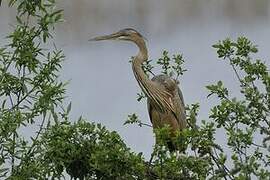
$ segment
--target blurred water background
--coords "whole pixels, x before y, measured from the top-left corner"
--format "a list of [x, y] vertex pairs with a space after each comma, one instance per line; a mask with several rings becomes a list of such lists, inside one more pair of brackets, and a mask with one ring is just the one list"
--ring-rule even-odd
[[[66, 57], [61, 74], [61, 80], [70, 80], [67, 96], [67, 101], [72, 101], [71, 119], [75, 121], [81, 115], [90, 121], [99, 122], [105, 125], [108, 129], [118, 131], [128, 145], [136, 152], [143, 152], [147, 158], [150, 155], [154, 141], [152, 130], [148, 128], [141, 128], [134, 126], [122, 126], [128, 114], [135, 112], [143, 122], [149, 122], [146, 106], [146, 102], [140, 103], [136, 102], [136, 93], [141, 91], [133, 75], [129, 61], [130, 57], [136, 54], [137, 50], [134, 45], [121, 42], [88, 42], [87, 40], [94, 36], [106, 34], [128, 27], [132, 27], [136, 29], [148, 39], [149, 57], [154, 60], [160, 57], [164, 48], [171, 53], [181, 53], [186, 60], [185, 67], [188, 71], [179, 80], [186, 104], [199, 102], [201, 106], [199, 121], [208, 117], [210, 107], [217, 102], [215, 98], [207, 99], [207, 92], [205, 86], [222, 79], [226, 86], [231, 89], [232, 96], [239, 96], [237, 89], [238, 84], [234, 75], [228, 64], [218, 59], [215, 51], [211, 46], [219, 40], [229, 37], [235, 39], [239, 36], [245, 36], [257, 44], [260, 52], [255, 56], [264, 60], [269, 66], [270, 48], [270, 0], [264, 0], [170, 0], [112, 0], [61, 0], [58, 7], [64, 9], [64, 14], [65, 21], [56, 27], [55, 40], [57, 46], [64, 50]], [[0, 8], [0, 45], [3, 46], [7, 41], [5, 37], [13, 28], [16, 11], [7, 7], [5, 1]], [[222, 135], [217, 136], [223, 139]]]

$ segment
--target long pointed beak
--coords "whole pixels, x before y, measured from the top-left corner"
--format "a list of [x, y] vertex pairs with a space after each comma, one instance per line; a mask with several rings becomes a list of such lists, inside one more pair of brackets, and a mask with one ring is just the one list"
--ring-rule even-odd
[[113, 34], [101, 36], [95, 37], [88, 40], [91, 41], [96, 41], [109, 40], [113, 40], [118, 38], [122, 35], [119, 33], [113, 33]]

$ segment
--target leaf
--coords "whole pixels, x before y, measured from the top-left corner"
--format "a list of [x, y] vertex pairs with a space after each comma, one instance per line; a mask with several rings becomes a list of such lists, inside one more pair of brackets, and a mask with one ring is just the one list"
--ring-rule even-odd
[[6, 177], [7, 174], [9, 170], [8, 168], [3, 168], [1, 169], [0, 170], [0, 177]]
[[20, 17], [18, 16], [16, 16], [16, 19], [19, 24], [23, 24], [23, 23]]
[[2, 104], [2, 109], [4, 109], [5, 108], [6, 100], [7, 99], [5, 99]]
[[71, 110], [71, 104], [73, 103], [70, 102], [67, 108], [67, 113], [68, 115]]

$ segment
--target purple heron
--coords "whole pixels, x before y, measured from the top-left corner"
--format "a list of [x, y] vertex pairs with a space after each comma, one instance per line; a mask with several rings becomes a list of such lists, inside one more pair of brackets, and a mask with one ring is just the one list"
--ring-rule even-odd
[[[108, 35], [96, 37], [89, 41], [114, 40], [130, 41], [138, 45], [139, 51], [132, 61], [132, 69], [135, 77], [140, 87], [147, 97], [148, 110], [150, 118], [152, 124], [154, 129], [163, 127], [167, 124], [170, 128], [170, 136], [173, 138], [176, 134], [176, 132], [185, 128], [187, 124], [186, 119], [185, 108], [183, 96], [181, 91], [178, 86], [178, 83], [172, 78], [166, 75], [159, 75], [155, 76], [150, 80], [143, 70], [142, 67], [143, 62], [147, 61], [148, 57], [148, 51], [143, 36], [135, 30], [131, 28], [127, 28], [119, 31], [115, 33]], [[174, 142], [170, 139], [167, 144], [170, 151], [178, 150]]]

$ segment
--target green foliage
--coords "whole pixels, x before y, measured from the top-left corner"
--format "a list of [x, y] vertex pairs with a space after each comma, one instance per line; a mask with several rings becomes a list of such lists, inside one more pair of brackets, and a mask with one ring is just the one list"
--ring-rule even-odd
[[128, 117], [127, 121], [125, 121], [124, 125], [129, 124], [135, 124], [133, 123], [139, 124], [140, 127], [140, 123], [141, 123], [139, 119], [138, 120], [138, 116], [134, 113], [130, 115], [128, 115]]
[[149, 77], [149, 73], [153, 75], [152, 69], [153, 71], [154, 67], [154, 65], [153, 67], [151, 63], [152, 61], [153, 60], [148, 60], [144, 62], [142, 67], [145, 74], [146, 73]]
[[161, 65], [162, 71], [163, 69], [162, 73], [167, 75], [169, 74], [170, 64], [170, 58], [168, 56], [168, 51], [163, 51], [162, 57], [158, 59], [157, 64]]
[[220, 100], [220, 104], [212, 108], [210, 116], [215, 122], [218, 128], [222, 128], [226, 131], [227, 139], [227, 144], [231, 151], [228, 155], [232, 161], [233, 165], [227, 173], [227, 177], [232, 177], [235, 179], [250, 179], [254, 177], [261, 179], [269, 179], [270, 175], [269, 168], [269, 131], [270, 120], [269, 118], [270, 108], [269, 104], [270, 100], [269, 84], [270, 80], [269, 71], [266, 65], [260, 60], [253, 60], [250, 55], [257, 52], [258, 50], [255, 45], [245, 37], [239, 37], [236, 42], [227, 39], [212, 46], [217, 50], [219, 57], [228, 61], [235, 73], [235, 75], [240, 84], [240, 91], [243, 95], [244, 99], [240, 100], [231, 96], [221, 81], [216, 85], [207, 86], [207, 88], [210, 92], [209, 96], [216, 95]]
[[[42, 178], [39, 172], [43, 169], [39, 164], [31, 163], [35, 156], [41, 152], [41, 148], [38, 140], [46, 125], [51, 121], [50, 114], [57, 106], [61, 106], [65, 92], [65, 84], [57, 80], [58, 75], [64, 56], [61, 50], [56, 49], [52, 50], [45, 50], [46, 42], [50, 36], [49, 29], [53, 28], [54, 25], [61, 20], [62, 12], [54, 9], [54, 1], [20, 1], [10, 0], [9, 5], [17, 8], [17, 24], [12, 32], [7, 36], [9, 44], [0, 49], [0, 101], [1, 105], [0, 112], [0, 155], [1, 159], [0, 164], [0, 177], [6, 177], [23, 179], [34, 178]], [[30, 124], [40, 125], [35, 134], [29, 138], [19, 131], [22, 127], [32, 125]]]
[[162, 54], [162, 57], [158, 59], [157, 64], [161, 66], [162, 70], [162, 74], [168, 75], [172, 76], [172, 75], [176, 74], [176, 79], [178, 79], [179, 75], [183, 75], [183, 74], [186, 70], [182, 68], [182, 66], [184, 62], [183, 56], [179, 54], [174, 54], [172, 58], [170, 57], [168, 51], [164, 50]]
[[[71, 109], [71, 102], [66, 108], [63, 102], [65, 95], [65, 83], [58, 80], [58, 76], [64, 56], [61, 50], [43, 48], [51, 45], [51, 31], [56, 23], [60, 22], [62, 17], [62, 11], [56, 9], [54, 0], [35, 1], [23, 0], [9, 0], [9, 5], [17, 9], [17, 23], [12, 33], [8, 35], [9, 44], [0, 49], [0, 177], [12, 179], [59, 179], [70, 174], [71, 178], [88, 179], [255, 179], [270, 179], [269, 163], [270, 133], [270, 82], [269, 69], [261, 60], [253, 58], [258, 50], [256, 46], [245, 37], [241, 37], [234, 41], [226, 39], [212, 46], [217, 50], [218, 57], [226, 61], [234, 71], [242, 98], [231, 97], [231, 92], [222, 81], [206, 86], [209, 92], [209, 97], [217, 96], [219, 103], [210, 109], [209, 119], [198, 121], [199, 104], [192, 104], [186, 107], [188, 127], [177, 133], [173, 139], [180, 152], [169, 153], [167, 146], [171, 128], [167, 127], [154, 130], [158, 140], [153, 150], [151, 163], [145, 160], [142, 153], [137, 154], [131, 151], [116, 132], [111, 132], [101, 125], [87, 122], [81, 118], [72, 124], [69, 120], [69, 113]], [[154, 61], [147, 61], [142, 67], [150, 78], [153, 74], [154, 67], [159, 66], [163, 74], [173, 77], [177, 80], [186, 70], [182, 68], [184, 61], [182, 55], [173, 55], [171, 58], [165, 50], [155, 66], [150, 63]], [[141, 126], [151, 126], [141, 121], [136, 114], [130, 114], [125, 124], [137, 124]], [[38, 125], [36, 134], [28, 137], [21, 133], [21, 128]], [[217, 133], [223, 134], [225, 147], [217, 137]], [[146, 95], [138, 93], [138, 101], [142, 100]]]
[[46, 163], [49, 170], [47, 176], [57, 177], [61, 177], [64, 170], [72, 177], [81, 179], [85, 178], [96, 179], [141, 179], [144, 174], [144, 164], [142, 154], [137, 154], [130, 152], [130, 151], [120, 137], [116, 132], [110, 132], [99, 124], [88, 123], [81, 119], [79, 119], [76, 123], [72, 124], [66, 121], [49, 128], [43, 136], [42, 139], [46, 140], [44, 147], [46, 150], [40, 159], [41, 162]]

